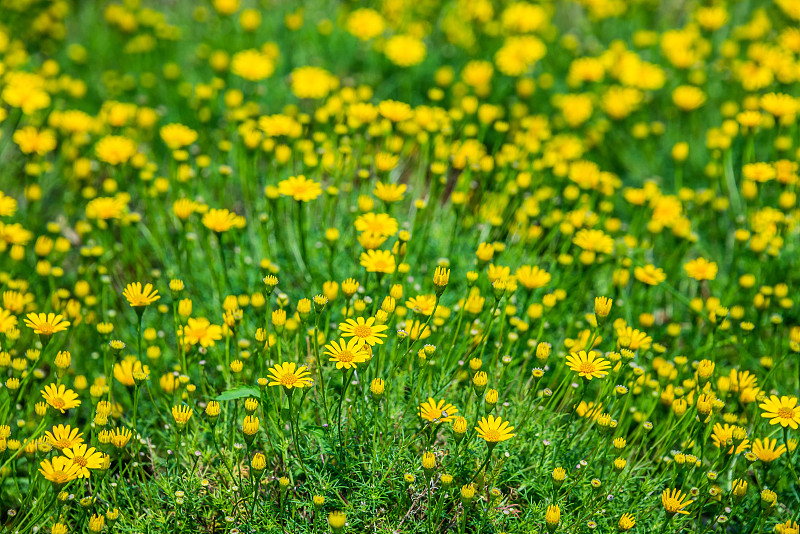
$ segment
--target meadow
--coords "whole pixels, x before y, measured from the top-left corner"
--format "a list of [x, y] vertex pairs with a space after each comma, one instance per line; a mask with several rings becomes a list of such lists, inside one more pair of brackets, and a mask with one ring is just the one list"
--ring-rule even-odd
[[256, 0], [146, 1], [0, 0], [0, 533], [584, 534], [621, 532], [668, 534], [800, 534], [798, 435], [800, 380], [799, 224], [800, 2], [793, 0], [378, 0], [373, 2]]

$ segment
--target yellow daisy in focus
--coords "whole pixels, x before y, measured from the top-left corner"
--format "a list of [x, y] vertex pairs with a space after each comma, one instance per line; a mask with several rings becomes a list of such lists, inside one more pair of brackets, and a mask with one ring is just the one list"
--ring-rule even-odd
[[65, 385], [48, 384], [41, 393], [47, 404], [63, 413], [67, 410], [80, 406], [81, 402], [78, 398], [78, 396], [72, 389], [67, 389]]
[[56, 456], [52, 460], [46, 459], [41, 461], [39, 471], [44, 477], [59, 489], [69, 482], [78, 478], [79, 474], [79, 466], [75, 465], [69, 458], [62, 456]]
[[193, 414], [191, 407], [184, 405], [176, 405], [172, 407], [171, 412], [174, 420], [179, 429], [181, 429], [186, 426]]
[[47, 314], [43, 313], [29, 313], [26, 318], [25, 323], [28, 327], [33, 329], [34, 333], [44, 336], [48, 336], [66, 330], [71, 323], [68, 321], [64, 320], [63, 316], [52, 313]]
[[483, 439], [490, 445], [510, 439], [516, 435], [510, 432], [515, 428], [511, 426], [508, 421], [504, 421], [499, 417], [495, 417], [491, 414], [487, 417], [482, 417], [475, 429], [479, 437]]
[[770, 420], [770, 425], [775, 425], [780, 424], [783, 428], [789, 427], [793, 429], [797, 429], [800, 422], [800, 408], [797, 404], [798, 399], [793, 396], [781, 396], [771, 395], [769, 398], [764, 400], [759, 406], [762, 410], [761, 416]]
[[133, 308], [145, 307], [160, 299], [160, 295], [158, 295], [158, 291], [153, 289], [153, 285], [149, 283], [144, 286], [139, 282], [129, 283], [123, 292], [123, 295]]
[[366, 268], [367, 272], [373, 272], [381, 274], [390, 274], [394, 272], [396, 268], [396, 262], [395, 257], [390, 251], [382, 250], [368, 250], [360, 255], [360, 265]]
[[569, 368], [580, 376], [589, 380], [593, 378], [602, 378], [606, 376], [610, 367], [610, 363], [598, 355], [595, 351], [590, 351], [587, 355], [587, 351], [572, 352], [567, 358], [567, 364]]
[[68, 425], [62, 425], [60, 424], [53, 427], [51, 431], [45, 432], [45, 437], [50, 445], [55, 448], [61, 450], [61, 449], [70, 448], [83, 443], [83, 434], [79, 432], [79, 428], [72, 428]]
[[786, 445], [781, 444], [779, 447], [776, 439], [764, 438], [766, 439], [755, 439], [752, 446], [752, 451], [761, 462], [766, 463], [770, 463], [776, 460], [787, 451]]
[[359, 344], [366, 344], [373, 346], [376, 344], [383, 344], [382, 338], [386, 337], [383, 331], [388, 329], [388, 325], [383, 325], [375, 324], [375, 317], [370, 317], [366, 319], [359, 317], [356, 319], [348, 319], [343, 323], [339, 325], [339, 329], [342, 333], [342, 337], [354, 337], [358, 340]]
[[678, 489], [671, 490], [665, 489], [662, 494], [662, 504], [667, 514], [675, 515], [676, 514], [680, 514], [689, 515], [688, 511], [682, 509], [689, 505], [694, 501], [688, 499], [688, 497], [684, 496], [680, 490]]
[[272, 386], [283, 386], [287, 393], [291, 393], [294, 387], [300, 389], [313, 385], [313, 381], [310, 377], [310, 374], [305, 365], [299, 367], [293, 362], [278, 363], [268, 371], [269, 377], [272, 381], [267, 385]]
[[70, 459], [73, 464], [78, 467], [78, 478], [88, 478], [90, 475], [90, 469], [97, 469], [103, 466], [103, 454], [94, 448], [89, 448], [86, 444], [81, 444], [62, 451], [65, 456]]
[[419, 407], [419, 415], [425, 420], [438, 423], [449, 422], [453, 420], [455, 414], [458, 413], [458, 409], [452, 405], [443, 400], [437, 401], [430, 397], [427, 401], [423, 402]]
[[336, 369], [348, 369], [355, 368], [357, 363], [363, 363], [369, 361], [370, 355], [365, 344], [356, 337], [352, 337], [349, 341], [342, 338], [338, 341], [331, 341], [325, 348], [325, 354], [331, 357], [328, 361], [336, 362]]

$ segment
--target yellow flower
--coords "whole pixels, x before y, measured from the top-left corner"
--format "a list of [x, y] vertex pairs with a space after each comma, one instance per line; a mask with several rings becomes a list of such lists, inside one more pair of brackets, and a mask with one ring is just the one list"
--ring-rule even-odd
[[396, 65], [402, 67], [410, 67], [418, 64], [422, 62], [426, 55], [426, 47], [424, 43], [416, 37], [409, 35], [395, 35], [387, 40], [384, 46], [384, 53], [389, 60]]
[[384, 19], [377, 11], [367, 8], [355, 9], [350, 13], [346, 21], [346, 28], [349, 33], [361, 40], [366, 41], [374, 38], [380, 35], [384, 31], [385, 25]]
[[240, 0], [213, 0], [213, 7], [220, 15], [224, 15], [228, 16], [236, 13], [240, 7]]
[[753, 452], [761, 462], [768, 463], [778, 459], [787, 450], [785, 445], [777, 446], [777, 439], [766, 438], [763, 440], [759, 439], [755, 439], [753, 443], [752, 450]]
[[172, 123], [164, 126], [159, 130], [160, 137], [169, 148], [173, 150], [179, 149], [192, 144], [197, 140], [198, 136], [196, 131], [182, 124], [176, 123]]
[[717, 264], [709, 261], [704, 258], [697, 258], [686, 263], [683, 267], [689, 277], [699, 281], [706, 280], [714, 280], [716, 277], [718, 269]]
[[98, 197], [91, 200], [87, 205], [85, 211], [87, 218], [105, 221], [112, 219], [120, 219], [127, 212], [127, 204], [130, 197], [126, 194], [120, 194], [113, 197]]
[[549, 505], [546, 511], [545, 519], [547, 528], [550, 533], [554, 532], [558, 526], [560, 520], [561, 512], [559, 506], [555, 505]]
[[499, 417], [495, 418], [491, 413], [488, 418], [482, 417], [475, 429], [480, 437], [490, 444], [495, 444], [510, 439], [516, 435], [510, 432], [515, 428], [510, 426], [508, 421], [504, 421]]
[[411, 119], [414, 114], [409, 104], [393, 100], [383, 100], [378, 105], [378, 110], [381, 116], [395, 123], [405, 121]]
[[99, 469], [103, 464], [103, 454], [94, 448], [90, 448], [83, 444], [79, 444], [62, 451], [65, 456], [71, 460], [72, 464], [78, 467], [78, 478], [87, 478], [91, 475], [89, 469]]
[[231, 61], [231, 72], [235, 75], [249, 81], [259, 81], [270, 77], [274, 72], [275, 66], [272, 59], [258, 50], [252, 49], [240, 51], [234, 54]]
[[121, 136], [109, 135], [101, 139], [95, 146], [95, 153], [100, 160], [112, 165], [118, 165], [128, 162], [133, 155], [138, 151], [134, 141], [126, 137]]
[[449, 283], [450, 277], [450, 269], [440, 266], [435, 269], [433, 279], [434, 286], [436, 287], [436, 293], [439, 297], [443, 293], [446, 287]]
[[293, 388], [301, 389], [312, 385], [314, 381], [310, 378], [310, 374], [305, 366], [298, 367], [294, 362], [287, 362], [277, 364], [268, 371], [269, 377], [272, 381], [267, 385], [272, 386], [283, 386], [289, 394]]
[[617, 328], [616, 333], [618, 340], [618, 344], [620, 347], [627, 348], [631, 350], [636, 350], [640, 349], [645, 350], [651, 347], [652, 343], [652, 338], [645, 333], [628, 326]]
[[423, 402], [419, 407], [419, 414], [423, 419], [431, 422], [440, 423], [448, 422], [452, 421], [455, 415], [459, 411], [454, 406], [442, 400], [437, 402], [435, 399], [429, 397], [427, 401]]
[[79, 433], [79, 428], [72, 428], [68, 425], [62, 425], [53, 426], [52, 431], [45, 432], [45, 437], [50, 444], [51, 445], [59, 450], [72, 447], [83, 443], [82, 433]]
[[388, 325], [383, 325], [375, 324], [375, 317], [370, 317], [365, 320], [362, 316], [355, 319], [348, 319], [339, 325], [339, 329], [342, 333], [342, 337], [354, 337], [358, 340], [360, 344], [368, 344], [373, 347], [376, 344], [383, 344], [382, 338], [386, 337], [383, 331], [388, 329]]
[[368, 250], [360, 255], [360, 264], [366, 268], [367, 272], [374, 272], [382, 274], [390, 274], [394, 272], [396, 268], [395, 256], [390, 251], [382, 250]]
[[419, 339], [425, 339], [430, 337], [432, 331], [431, 327], [420, 321], [412, 320], [413, 321], [408, 321], [403, 324], [403, 330], [405, 330], [411, 340], [415, 341]]
[[610, 367], [610, 363], [601, 357], [594, 351], [587, 352], [583, 350], [576, 353], [574, 352], [567, 357], [567, 364], [570, 369], [588, 380], [595, 378], [602, 378], [606, 376]]
[[328, 518], [328, 522], [331, 527], [332, 531], [336, 534], [342, 531], [346, 523], [346, 514], [338, 511], [334, 511], [329, 514]]
[[126, 428], [116, 428], [111, 436], [111, 442], [117, 449], [121, 449], [125, 447], [128, 443], [132, 436], [132, 431]]
[[437, 301], [436, 296], [431, 294], [426, 295], [420, 295], [411, 298], [406, 301], [406, 307], [415, 312], [429, 317], [432, 314]]
[[0, 191], [0, 217], [11, 217], [16, 213], [18, 205], [16, 199], [3, 193], [4, 192]]
[[175, 422], [179, 429], [181, 429], [186, 426], [186, 425], [193, 414], [191, 407], [185, 405], [177, 406], [173, 406], [171, 411]]
[[39, 472], [49, 481], [59, 488], [69, 482], [78, 478], [79, 474], [79, 466], [71, 462], [69, 458], [62, 456], [56, 456], [51, 460], [45, 459], [41, 461]]
[[329, 361], [336, 362], [336, 369], [348, 369], [355, 368], [357, 363], [363, 363], [368, 361], [370, 357], [369, 351], [365, 350], [366, 345], [356, 337], [353, 337], [348, 341], [342, 338], [338, 341], [331, 341], [325, 348], [325, 354], [331, 357]]
[[203, 225], [210, 230], [219, 234], [223, 233], [234, 227], [242, 226], [243, 218], [232, 212], [226, 209], [211, 209], [203, 215], [202, 222]]
[[307, 202], [315, 199], [322, 194], [322, 190], [320, 184], [312, 180], [308, 179], [303, 175], [289, 177], [289, 178], [278, 183], [278, 189], [280, 194], [284, 196], [290, 196], [295, 200], [301, 202]]
[[608, 316], [610, 312], [613, 302], [613, 300], [604, 296], [600, 296], [595, 298], [594, 304], [595, 308], [595, 315], [599, 318], [604, 318]]
[[635, 519], [633, 515], [629, 513], [624, 513], [620, 518], [618, 522], [618, 530], [622, 532], [628, 531], [634, 527], [636, 523]]
[[293, 69], [291, 75], [291, 90], [298, 98], [313, 99], [321, 99], [326, 97], [330, 92], [338, 86], [339, 82], [336, 77], [326, 70], [318, 67], [310, 66], [306, 66]]
[[71, 322], [63, 320], [63, 316], [52, 313], [47, 314], [43, 313], [29, 313], [26, 317], [25, 323], [28, 327], [33, 329], [34, 333], [45, 336], [49, 336], [55, 333], [65, 331]]
[[63, 413], [67, 410], [80, 406], [81, 402], [78, 398], [77, 394], [71, 389], [67, 389], [65, 385], [48, 384], [41, 393], [47, 404]]
[[691, 111], [699, 108], [706, 102], [706, 94], [700, 88], [690, 85], [682, 85], [675, 88], [672, 93], [673, 102], [677, 107], [683, 111]]
[[636, 267], [634, 270], [634, 275], [636, 279], [648, 285], [655, 286], [666, 280], [666, 275], [661, 268], [656, 268], [653, 264], [649, 264], [643, 267]]
[[254, 436], [257, 432], [259, 428], [259, 418], [253, 415], [249, 415], [244, 418], [242, 429], [244, 436]]
[[662, 504], [667, 514], [673, 515], [678, 514], [682, 514], [689, 515], [688, 511], [682, 510], [694, 501], [688, 500], [688, 496], [684, 496], [679, 489], [670, 490], [666, 489], [662, 493]]
[[38, 130], [32, 126], [26, 126], [15, 131], [13, 135], [13, 140], [19, 147], [21, 152], [25, 154], [37, 154], [42, 156], [50, 152], [55, 149], [57, 142], [55, 134], [52, 130]]
[[209, 347], [214, 346], [216, 341], [222, 339], [223, 331], [221, 325], [212, 324], [205, 318], [189, 318], [186, 325], [181, 330], [184, 342], [193, 345], [199, 344], [203, 347]]
[[398, 230], [398, 225], [397, 220], [384, 213], [374, 213], [370, 212], [359, 216], [355, 222], [355, 228], [360, 232], [369, 231], [378, 234], [388, 236], [396, 234]]
[[796, 99], [789, 95], [781, 93], [769, 93], [761, 97], [760, 102], [761, 108], [768, 113], [776, 117], [780, 118], [793, 115], [797, 112], [798, 106]]
[[158, 295], [158, 291], [153, 289], [153, 285], [149, 283], [144, 286], [139, 282], [129, 283], [123, 292], [123, 295], [127, 300], [131, 306], [135, 308], [147, 306], [160, 299], [160, 295]]
[[149, 367], [143, 364], [133, 355], [127, 356], [120, 362], [115, 364], [113, 370], [115, 379], [124, 385], [130, 387], [136, 385], [136, 375], [139, 374], [146, 378], [149, 374]]
[[549, 283], [551, 279], [551, 275], [546, 271], [537, 266], [523, 265], [518, 268], [515, 273], [516, 280], [528, 291], [543, 287]]
[[727, 447], [728, 439], [733, 440], [735, 445], [736, 441], [734, 437], [737, 430], [742, 433], [742, 437], [746, 436], [746, 432], [740, 427], [717, 423], [713, 426], [713, 432], [711, 436], [712, 440], [717, 448], [723, 449], [728, 454], [741, 453], [747, 449], [749, 445], [749, 440], [745, 439], [741, 440], [738, 446]]
[[762, 410], [761, 417], [770, 419], [770, 425], [775, 425], [779, 424], [784, 428], [788, 426], [793, 429], [797, 429], [800, 422], [800, 406], [797, 406], [797, 398], [793, 396], [781, 396], [771, 395], [770, 398], [764, 400], [759, 406]]
[[373, 194], [379, 199], [386, 203], [391, 203], [401, 201], [407, 188], [406, 184], [397, 184], [377, 182], [373, 190]]
[[582, 249], [603, 254], [609, 254], [612, 252], [614, 243], [613, 239], [600, 230], [593, 230], [583, 229], [578, 232], [572, 242]]

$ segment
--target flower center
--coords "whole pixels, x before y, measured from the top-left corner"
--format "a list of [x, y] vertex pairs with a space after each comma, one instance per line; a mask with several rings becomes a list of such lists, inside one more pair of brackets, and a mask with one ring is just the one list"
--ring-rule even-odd
[[338, 360], [345, 363], [349, 363], [353, 361], [354, 357], [353, 353], [351, 351], [347, 350], [342, 352], [338, 355]]
[[297, 380], [296, 376], [293, 374], [288, 374], [281, 377], [281, 384], [284, 386], [293, 386]]
[[591, 374], [595, 372], [595, 365], [592, 363], [586, 362], [582, 362], [579, 367], [580, 373]]
[[74, 456], [72, 460], [73, 463], [78, 465], [85, 468], [88, 463], [87, 459], [85, 457], [79, 456]]
[[50, 405], [57, 409], [61, 409], [66, 405], [65, 401], [61, 398], [57, 397], [50, 399]]
[[778, 417], [782, 418], [783, 419], [793, 419], [795, 414], [793, 409], [785, 407], [782, 407], [778, 409], [777, 413]]
[[67, 440], [64, 439], [56, 441], [53, 445], [53, 446], [59, 449], [62, 449], [67, 448], [70, 446], [70, 442]]
[[489, 442], [496, 442], [500, 441], [500, 434], [498, 430], [493, 429], [489, 429], [484, 432], [485, 440]]
[[360, 338], [368, 338], [372, 333], [371, 327], [364, 325], [357, 325], [353, 330], [354, 335]]

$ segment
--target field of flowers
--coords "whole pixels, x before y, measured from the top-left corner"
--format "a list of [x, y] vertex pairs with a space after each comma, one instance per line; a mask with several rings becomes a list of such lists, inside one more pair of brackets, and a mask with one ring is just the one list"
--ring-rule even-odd
[[0, 533], [514, 533], [799, 534], [800, 508], [800, 302], [794, 302], [800, 278], [800, 170], [800, 2], [793, 0], [384, 0], [369, 2], [258, 0], [139, 1], [0, 0]]

